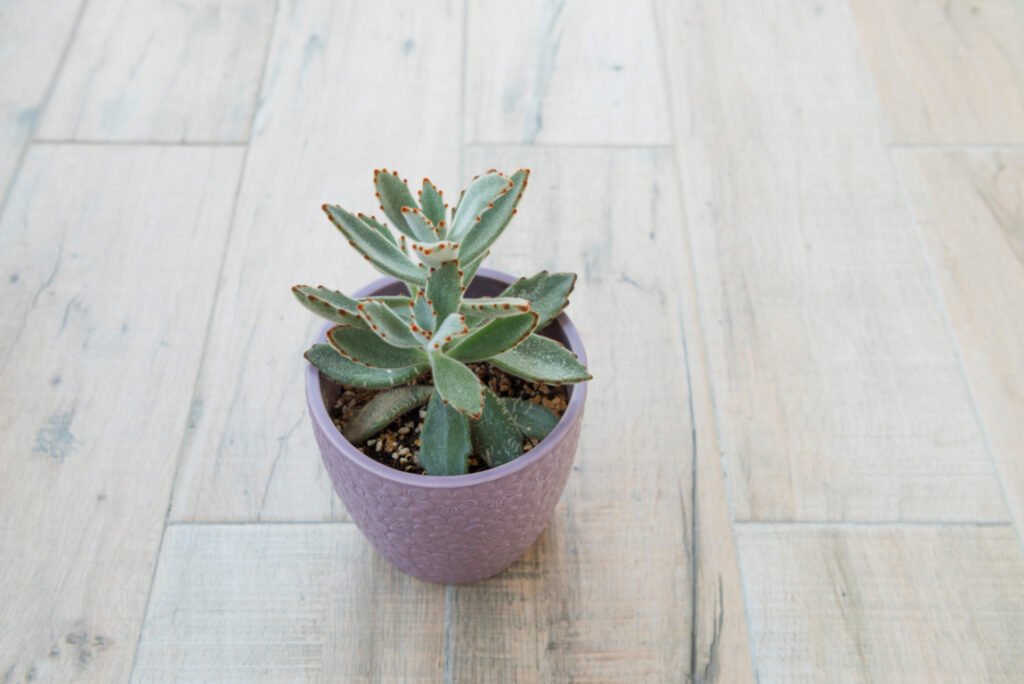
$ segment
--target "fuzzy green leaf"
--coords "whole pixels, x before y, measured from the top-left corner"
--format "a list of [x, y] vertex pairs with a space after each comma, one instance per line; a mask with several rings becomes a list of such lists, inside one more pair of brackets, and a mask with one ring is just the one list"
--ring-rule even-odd
[[397, 368], [372, 368], [349, 360], [343, 357], [330, 344], [317, 344], [305, 352], [304, 357], [323, 373], [330, 380], [342, 385], [371, 389], [384, 389], [409, 382], [421, 375], [427, 368], [427, 364]]
[[507, 317], [529, 312], [531, 308], [530, 302], [524, 299], [513, 297], [497, 297], [493, 298], [483, 297], [484, 298], [464, 299], [460, 307], [460, 312], [483, 319]]
[[385, 304], [394, 312], [406, 322], [412, 319], [411, 306], [412, 298], [405, 296], [387, 296], [376, 295], [360, 299], [357, 303], [376, 302], [380, 302]]
[[343, 434], [352, 444], [359, 444], [381, 431], [397, 418], [427, 402], [433, 392], [433, 387], [428, 385], [412, 385], [397, 388], [376, 394], [345, 427]]
[[413, 319], [416, 324], [422, 329], [426, 331], [433, 331], [435, 326], [434, 317], [431, 307], [427, 303], [426, 295], [423, 291], [419, 291], [412, 307]]
[[505, 318], [498, 318], [473, 331], [448, 352], [449, 356], [463, 362], [484, 361], [509, 350], [525, 340], [536, 327], [537, 315], [534, 311]]
[[409, 348], [418, 348], [422, 346], [422, 340], [411, 329], [407, 320], [405, 320], [386, 303], [369, 299], [361, 302], [358, 306], [360, 314], [372, 331], [389, 345], [396, 347]]
[[361, 253], [382, 272], [415, 285], [423, 285], [425, 281], [425, 271], [415, 264], [396, 246], [390, 242], [376, 230], [340, 207], [324, 204], [323, 209], [331, 221], [346, 237], [355, 249]]
[[440, 229], [440, 224], [445, 221], [445, 209], [442, 192], [433, 185], [430, 180], [425, 178], [423, 184], [420, 194], [420, 205], [425, 216], [432, 222], [434, 226]]
[[463, 267], [462, 286], [463, 290], [467, 289], [474, 278], [479, 268], [490, 252], [489, 251], [483, 253], [475, 259], [468, 262], [463, 261], [459, 263], [466, 263]]
[[433, 352], [429, 354], [433, 377], [433, 383], [443, 399], [457, 410], [473, 418], [479, 418], [482, 409], [483, 395], [483, 387], [475, 373], [463, 364], [447, 356], [441, 352]]
[[[508, 177], [496, 172], [488, 172], [476, 178], [466, 189], [461, 199], [447, 237], [454, 241], [460, 241], [468, 235], [474, 227], [482, 222], [484, 214], [493, 206], [500, 197], [513, 189], [514, 183]], [[466, 261], [472, 260], [467, 257]]]
[[445, 476], [465, 474], [468, 470], [468, 458], [472, 449], [468, 419], [441, 399], [439, 392], [434, 392], [429, 401], [426, 416], [421, 434], [421, 447], [417, 454], [417, 461], [428, 475]]
[[470, 330], [466, 325], [465, 315], [457, 314], [450, 314], [435, 331], [429, 346], [431, 350], [439, 350], [454, 340], [467, 334]]
[[470, 421], [470, 429], [475, 451], [491, 468], [509, 462], [522, 454], [522, 436], [512, 416], [489, 389], [485, 389], [483, 411], [480, 419]]
[[546, 271], [542, 271], [528, 278], [521, 278], [507, 288], [502, 292], [501, 297], [515, 297], [528, 300], [532, 310], [536, 311], [540, 317], [538, 327], [541, 329], [560, 314], [568, 304], [568, 298], [574, 288], [576, 280], [576, 275], [571, 273], [550, 273]]
[[383, 224], [374, 217], [360, 213], [358, 213], [357, 217], [372, 228], [373, 228], [388, 240], [388, 241], [397, 246], [398, 242], [390, 230]]
[[404, 180], [398, 177], [397, 172], [389, 172], [385, 169], [374, 170], [374, 183], [381, 208], [391, 222], [400, 232], [413, 239], [420, 240], [430, 240], [432, 235], [422, 231], [408, 222], [402, 212], [403, 207], [414, 207], [418, 206]]
[[539, 404], [512, 397], [503, 397], [498, 400], [512, 417], [517, 427], [523, 435], [540, 440], [544, 439], [557, 424], [559, 419], [555, 414]]
[[426, 287], [427, 300], [430, 305], [434, 315], [435, 324], [439, 324], [449, 315], [458, 311], [461, 300], [461, 278], [457, 261], [450, 261], [437, 268], [429, 275]]
[[402, 348], [390, 345], [370, 330], [340, 326], [329, 329], [327, 336], [330, 343], [341, 355], [350, 360], [368, 366], [378, 368], [399, 368], [405, 366], [425, 364], [428, 360], [425, 352], [419, 348]]
[[322, 286], [313, 287], [304, 285], [297, 285], [292, 288], [293, 295], [303, 306], [317, 315], [337, 323], [359, 327], [363, 327], [364, 324], [358, 313], [358, 302], [341, 293]]
[[420, 261], [430, 267], [439, 267], [446, 262], [453, 261], [458, 258], [459, 248], [459, 244], [455, 242], [445, 240], [434, 243], [424, 243], [413, 241], [409, 241], [409, 245], [412, 251]]
[[406, 206], [401, 208], [402, 215], [414, 234], [428, 237], [424, 238], [413, 238], [414, 244], [419, 240], [424, 240], [428, 244], [438, 240], [440, 235], [438, 230], [431, 220], [426, 217], [420, 209], [414, 206], [412, 207]]
[[574, 353], [556, 341], [539, 335], [531, 335], [514, 348], [490, 359], [491, 363], [501, 369], [518, 377], [528, 380], [553, 384], [572, 384], [588, 380], [592, 377], [579, 361]]
[[471, 262], [486, 251], [498, 238], [510, 222], [526, 187], [530, 170], [522, 169], [510, 176], [514, 186], [508, 191], [502, 194], [493, 201], [493, 206], [483, 213], [479, 222], [472, 226], [470, 230], [459, 238], [462, 244], [460, 248], [460, 259], [465, 262]]

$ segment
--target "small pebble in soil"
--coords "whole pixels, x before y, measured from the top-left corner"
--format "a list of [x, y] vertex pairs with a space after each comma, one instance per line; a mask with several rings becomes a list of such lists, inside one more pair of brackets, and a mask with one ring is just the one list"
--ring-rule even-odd
[[[416, 461], [416, 454], [421, 444], [419, 436], [426, 416], [426, 407], [411, 410], [398, 418], [375, 436], [356, 448], [369, 457], [383, 464], [404, 472], [423, 474], [423, 470]], [[478, 376], [483, 383], [499, 396], [519, 398], [542, 405], [560, 418], [568, 406], [568, 393], [566, 387], [526, 381], [510, 375], [486, 363], [467, 364]], [[331, 418], [338, 429], [342, 430], [347, 423], [379, 390], [345, 387], [330, 411]], [[479, 472], [488, 469], [488, 465], [472, 454], [469, 460], [469, 472]], [[532, 438], [524, 438], [523, 449], [524, 453], [536, 447], [539, 441]]]

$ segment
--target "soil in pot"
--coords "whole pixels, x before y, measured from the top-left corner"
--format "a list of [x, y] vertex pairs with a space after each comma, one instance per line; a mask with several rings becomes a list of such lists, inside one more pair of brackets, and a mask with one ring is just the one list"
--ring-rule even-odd
[[[356, 448], [369, 457], [396, 470], [417, 474], [425, 474], [414, 458], [420, 446], [419, 436], [426, 413], [425, 406], [400, 416], [377, 435]], [[470, 363], [469, 366], [488, 387], [499, 396], [519, 398], [542, 405], [560, 418], [566, 409], [568, 402], [567, 388], [522, 380], [486, 363]], [[379, 391], [346, 387], [328, 412], [337, 429], [342, 430], [350, 419], [358, 413]], [[469, 461], [469, 473], [487, 470], [489, 466], [473, 454]], [[531, 438], [524, 438], [523, 451], [527, 452], [538, 444], [538, 440]]]

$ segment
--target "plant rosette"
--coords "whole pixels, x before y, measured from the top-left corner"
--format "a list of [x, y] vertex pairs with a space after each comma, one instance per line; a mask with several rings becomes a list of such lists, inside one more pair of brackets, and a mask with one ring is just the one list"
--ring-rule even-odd
[[[381, 554], [405, 572], [426, 580], [447, 583], [473, 582], [499, 573], [521, 556], [543, 531], [565, 486], [577, 446], [589, 373], [581, 339], [564, 311], [576, 280], [575, 274], [542, 272], [519, 280], [479, 266], [514, 215], [530, 174], [524, 169], [507, 176], [492, 170], [473, 179], [450, 214], [441, 193], [425, 178], [418, 202], [395, 172], [375, 171], [376, 195], [395, 232], [372, 216], [350, 213], [335, 205], [323, 205], [326, 215], [358, 252], [386, 276], [350, 296], [322, 286], [294, 286], [293, 295], [308, 309], [329, 321], [307, 353], [307, 400], [318, 445], [335, 488], [356, 524]], [[336, 424], [331, 415], [332, 406], [343, 408]]]
[[[566, 410], [552, 431], [534, 449], [503, 465], [473, 474], [438, 477], [401, 472], [371, 459], [346, 440], [333, 423], [328, 411], [343, 388], [327, 379], [310, 363], [306, 371], [307, 399], [316, 439], [332, 483], [356, 525], [382, 555], [403, 571], [421, 579], [442, 583], [469, 583], [500, 573], [523, 555], [543, 532], [565, 487], [577, 449], [586, 394], [586, 384], [573, 385]], [[563, 312], [544, 333], [567, 344], [583, 363], [587, 361], [582, 341], [569, 318]], [[514, 281], [503, 273], [481, 268], [469, 292], [495, 291]], [[363, 288], [358, 294], [366, 296], [400, 291], [401, 283], [386, 277]], [[320, 332], [317, 342], [325, 340], [329, 324]]]

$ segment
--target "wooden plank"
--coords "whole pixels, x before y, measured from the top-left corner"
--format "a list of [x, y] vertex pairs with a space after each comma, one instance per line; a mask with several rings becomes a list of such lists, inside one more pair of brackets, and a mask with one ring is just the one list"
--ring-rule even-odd
[[0, 601], [4, 615], [0, 635], [0, 673], [6, 681], [123, 681], [128, 678], [171, 491], [180, 441], [184, 430], [241, 163], [240, 149], [64, 146], [34, 146], [29, 152], [0, 225], [0, 443], [0, 547]]
[[351, 682], [439, 682], [443, 675], [445, 588], [406, 577], [376, 554], [352, 524], [289, 524], [281, 525], [171, 525], [167, 531], [132, 679], [136, 682], [293, 682], [298, 681]]
[[[459, 106], [460, 43], [462, 10], [460, 2], [346, 2], [284, 3], [278, 15], [265, 88], [249, 155], [199, 391], [201, 403], [190, 432], [171, 516], [178, 520], [325, 520], [347, 518], [320, 461], [305, 408], [302, 355], [323, 323], [294, 302], [288, 288], [296, 283], [324, 284], [350, 291], [378, 276], [323, 217], [320, 205], [330, 200], [360, 211], [374, 211], [372, 168], [398, 168], [416, 183], [426, 174], [453, 193], [457, 187]], [[373, 106], [354, 106], [359, 93], [373, 93]]]
[[751, 3], [734, 0], [682, 0], [655, 0], [656, 20], [663, 46], [673, 113], [672, 121], [676, 142], [786, 142], [817, 145], [855, 144], [859, 147], [884, 142], [872, 81], [863, 61], [844, 4], [798, 0], [780, 3]]
[[0, 202], [5, 195], [25, 146], [33, 134], [42, 106], [78, 17], [81, 0], [40, 0], [36, 2], [7, 2], [0, 5]]
[[49, 139], [186, 142], [242, 142], [247, 141], [274, 10], [275, 0], [181, 0], [171, 3], [154, 0], [118, 0], [89, 5], [40, 128], [40, 138]]
[[671, 153], [667, 150], [524, 148], [472, 148], [466, 156], [466, 174], [494, 165], [509, 169], [527, 165], [534, 170], [518, 215], [495, 250], [491, 265], [516, 274], [544, 269], [576, 271], [580, 277], [568, 311], [584, 335], [593, 376], [579, 452], [565, 493], [548, 530], [527, 557], [503, 575], [479, 585], [453, 588], [448, 659], [454, 681], [664, 681], [684, 678], [691, 668], [692, 589], [693, 451], [678, 285], [672, 266], [680, 253], [681, 219]]
[[692, 655], [692, 681], [700, 683], [722, 682], [729, 683], [754, 682], [742, 585], [734, 542], [732, 523], [714, 412], [714, 405], [694, 270], [690, 252], [688, 227], [683, 220], [677, 268], [671, 269], [679, 273], [676, 298], [681, 309], [683, 325], [686, 332], [686, 351], [694, 424], [695, 471], [694, 494], [696, 537], [694, 541], [696, 567], [694, 601], [694, 651]]
[[[677, 112], [680, 159], [720, 435], [738, 520], [1004, 521], [1007, 514], [933, 284], [888, 152], [882, 145], [875, 108], [863, 100], [865, 79], [858, 66], [852, 29], [846, 14], [807, 2], [774, 6], [768, 16], [747, 16], [738, 3], [692, 3], [685, 12], [667, 4], [661, 14], [675, 103], [706, 99], [720, 104], [706, 123], [692, 124], [689, 114]], [[696, 64], [712, 65], [703, 76]]]
[[671, 138], [651, 13], [646, 3], [624, 3], [611, 0], [532, 0], [511, 5], [500, 0], [469, 3], [467, 38], [465, 131], [467, 143], [668, 144]]
[[1024, 412], [1024, 347], [1024, 235], [1020, 232], [1024, 221], [1024, 152], [988, 150], [949, 152], [904, 150], [896, 154], [931, 259], [988, 438], [1018, 529], [1024, 530], [1024, 430], [1020, 419]]
[[796, 150], [786, 145], [689, 146], [683, 165], [699, 283], [722, 441], [734, 490], [737, 520], [849, 520], [902, 521], [959, 520], [1002, 521], [1008, 516], [920, 245], [898, 189], [898, 179], [886, 154], [876, 150]]
[[751, 628], [761, 681], [810, 682], [1018, 682], [1024, 663], [1019, 637], [1024, 629], [1024, 561], [1012, 527], [920, 527], [906, 528], [750, 525], [737, 527], [737, 535], [749, 603]]
[[[696, 682], [754, 682], [754, 677], [744, 604], [742, 583], [738, 566], [714, 407], [711, 377], [691, 246], [690, 227], [685, 220], [680, 220], [680, 246], [673, 270], [678, 272], [678, 301], [686, 334], [688, 371], [695, 431], [694, 438], [695, 480], [694, 484], [696, 569], [693, 612], [694, 616], [691, 679]], [[665, 71], [671, 85], [680, 85], [675, 79], [683, 78], [680, 68], [686, 65], [680, 54], [680, 48], [689, 48], [689, 44], [681, 44], [680, 25], [703, 24], [693, 13], [694, 8], [686, 5], [656, 1], [654, 5], [658, 41]], [[668, 92], [676, 133], [680, 139], [698, 134], [704, 115], [687, 119], [683, 113], [693, 104], [683, 98], [672, 98], [676, 94], [670, 86]], [[702, 108], [718, 102], [718, 95], [710, 88], [699, 93], [705, 99]], [[709, 85], [703, 77], [695, 80], [688, 73], [686, 82], [703, 88]], [[705, 68], [731, 68], [723, 60], [707, 64]], [[726, 109], [718, 108], [718, 117], [725, 117]], [[685, 39], [704, 40], [698, 33]]]
[[851, 5], [865, 53], [889, 121], [892, 141], [906, 143], [1024, 143], [1024, 20], [1024, 5], [1014, 0], [991, 0], [987, 2], [941, 2], [934, 0], [911, 2], [874, 2], [870, 0], [852, 0]]

